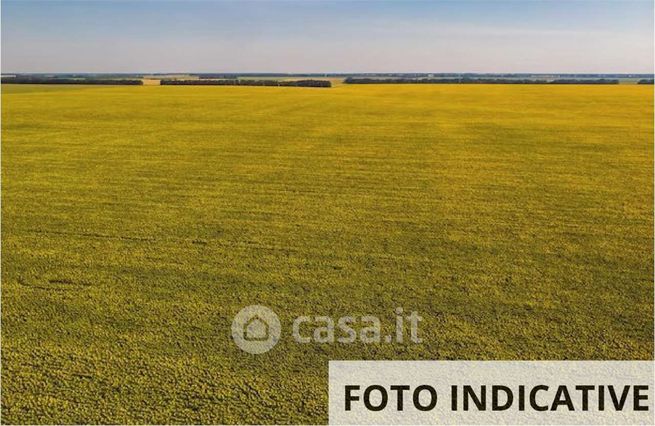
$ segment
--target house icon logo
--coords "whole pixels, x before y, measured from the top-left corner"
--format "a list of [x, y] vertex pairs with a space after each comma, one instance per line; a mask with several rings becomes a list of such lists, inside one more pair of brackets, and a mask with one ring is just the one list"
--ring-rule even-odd
[[246, 352], [254, 354], [259, 354], [267, 352], [279, 341], [281, 333], [281, 326], [278, 316], [270, 309], [261, 305], [250, 305], [240, 310], [232, 322], [232, 336], [235, 343], [238, 347]]
[[244, 339], [248, 341], [264, 341], [268, 340], [269, 336], [269, 327], [267, 323], [261, 318], [257, 314], [255, 316], [249, 319], [245, 326], [244, 335]]

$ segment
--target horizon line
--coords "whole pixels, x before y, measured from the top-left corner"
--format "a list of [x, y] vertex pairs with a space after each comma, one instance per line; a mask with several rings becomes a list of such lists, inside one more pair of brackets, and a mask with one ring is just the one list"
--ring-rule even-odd
[[655, 70], [650, 72], [528, 72], [477, 72], [466, 71], [462, 72], [448, 71], [413, 71], [409, 72], [393, 71], [384, 72], [374, 71], [355, 72], [331, 71], [326, 72], [320, 71], [296, 72], [292, 71], [286, 72], [264, 71], [150, 71], [146, 72], [140, 71], [48, 71], [0, 71], [0, 74], [106, 74], [141, 74], [146, 75], [169, 74], [234, 74], [253, 75], [258, 74], [281, 75], [338, 74], [342, 75], [363, 74], [451, 74], [499, 74], [518, 75], [522, 74], [541, 75], [559, 75], [563, 74], [576, 75], [601, 75], [605, 74], [618, 75], [655, 75]]

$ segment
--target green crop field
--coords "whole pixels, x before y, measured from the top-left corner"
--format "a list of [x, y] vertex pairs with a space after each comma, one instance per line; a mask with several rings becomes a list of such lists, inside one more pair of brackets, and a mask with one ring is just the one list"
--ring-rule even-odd
[[[2, 403], [4, 423], [314, 423], [327, 421], [327, 366], [330, 359], [577, 359], [653, 359], [653, 86], [425, 85], [340, 85], [331, 89], [256, 87], [133, 86], [115, 87], [3, 85], [2, 106]], [[396, 306], [421, 314], [420, 344], [297, 344], [287, 328], [297, 315], [377, 315], [389, 327]], [[265, 304], [279, 315], [284, 328], [281, 342], [269, 352], [258, 356], [241, 351], [230, 338], [231, 319], [244, 305]]]

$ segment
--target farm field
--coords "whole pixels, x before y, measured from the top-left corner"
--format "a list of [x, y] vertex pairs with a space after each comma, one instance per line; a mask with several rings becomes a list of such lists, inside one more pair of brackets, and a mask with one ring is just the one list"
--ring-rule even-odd
[[[341, 85], [328, 89], [261, 87], [153, 86], [58, 86], [2, 85], [2, 408], [5, 423], [322, 423], [327, 421], [327, 366], [330, 359], [524, 359], [653, 359], [653, 86], [425, 85]], [[232, 318], [244, 305], [263, 304], [277, 312], [284, 326], [300, 315], [377, 315], [391, 327], [396, 306], [422, 315], [419, 344], [298, 344], [285, 329], [280, 343], [263, 356], [242, 352], [229, 337]]]

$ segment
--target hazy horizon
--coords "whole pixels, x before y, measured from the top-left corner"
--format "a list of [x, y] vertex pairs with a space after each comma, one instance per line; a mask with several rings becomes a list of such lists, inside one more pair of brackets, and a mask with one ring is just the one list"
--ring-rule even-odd
[[654, 75], [654, 72], [622, 72], [618, 73], [610, 72], [577, 73], [563, 72], [469, 72], [414, 71], [404, 72], [389, 71], [379, 72], [374, 71], [358, 72], [322, 72], [318, 71], [306, 72], [287, 72], [279, 71], [275, 72], [263, 71], [194, 71], [160, 71], [144, 72], [138, 71], [104, 72], [73, 71], [59, 72], [55, 71], [41, 72], [23, 72], [19, 71], [3, 70], [1, 74], [17, 74], [26, 75], [31, 74], [35, 75], [39, 74], [50, 75], [83, 75], [87, 74], [92, 75], [99, 75], [103, 74], [114, 75], [185, 75], [208, 74], [243, 75], [247, 76], [254, 75], [347, 75], [375, 75], [404, 74], [408, 75], [415, 74], [432, 74], [436, 76], [443, 74], [480, 75], [545, 75], [640, 75], [647, 76]]
[[342, 1], [168, 1], [164, 2], [142, 1], [44, 1], [22, 2], [7, 0], [2, 2], [2, 73], [284, 73], [511, 73], [560, 74], [653, 74], [653, 3], [647, 0], [617, 1], [513, 1]]

